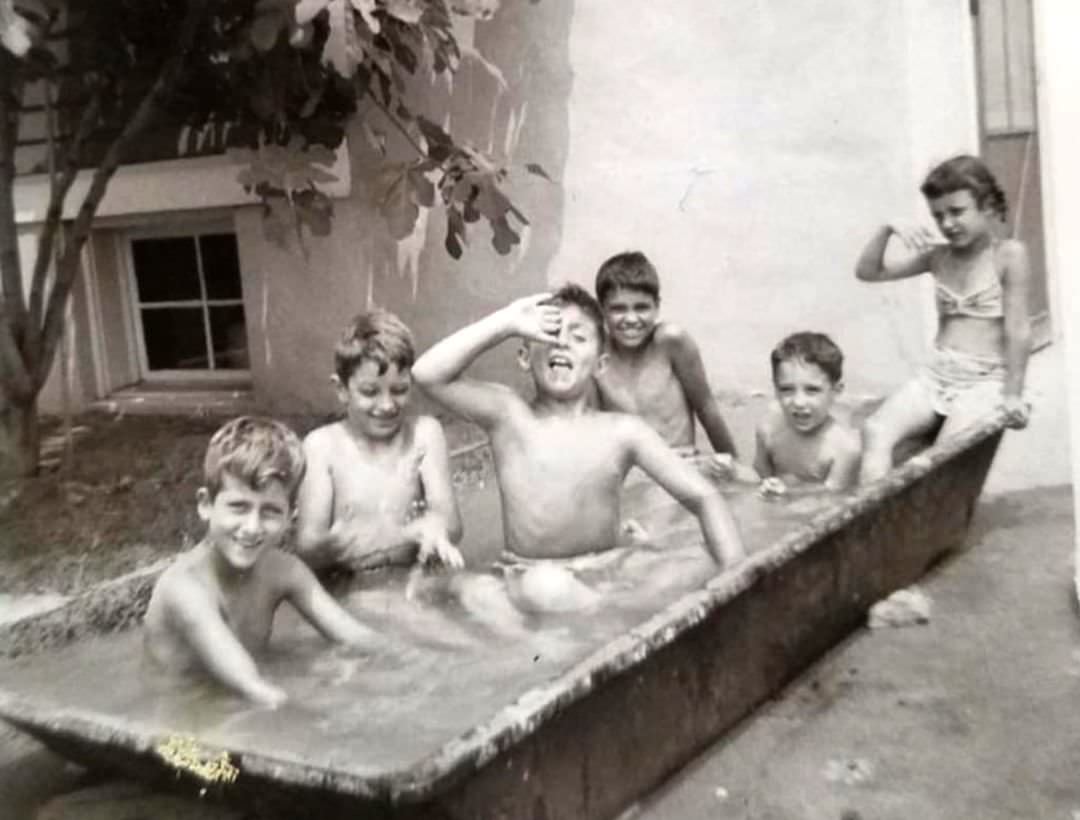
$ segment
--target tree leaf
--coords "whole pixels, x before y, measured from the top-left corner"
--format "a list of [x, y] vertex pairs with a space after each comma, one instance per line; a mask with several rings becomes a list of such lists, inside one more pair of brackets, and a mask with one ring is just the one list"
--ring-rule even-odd
[[463, 253], [463, 244], [467, 244], [465, 224], [459, 211], [453, 207], [448, 207], [446, 211], [447, 217], [447, 232], [444, 244], [447, 251], [454, 259], [460, 259]]
[[379, 22], [375, 16], [376, 4], [376, 0], [351, 0], [352, 7], [358, 12], [371, 32], [377, 35], [380, 31], [380, 26]]
[[505, 217], [492, 221], [493, 235], [492, 244], [496, 251], [501, 255], [506, 255], [510, 253], [515, 245], [519, 244], [520, 240], [519, 235], [511, 228]]
[[374, 129], [365, 118], [361, 123], [361, 131], [370, 147], [382, 156], [386, 156], [386, 135]]
[[276, 43], [282, 29], [289, 25], [289, 21], [279, 6], [267, 3], [260, 3], [257, 8], [256, 15], [250, 31], [250, 41], [259, 52], [264, 53], [270, 51]]
[[415, 24], [419, 22], [424, 12], [424, 5], [416, 0], [385, 0], [384, 5], [385, 11], [391, 16], [407, 24]]
[[295, 22], [300, 25], [308, 24], [315, 17], [326, 8], [331, 0], [299, 0], [296, 5], [295, 12]]
[[525, 167], [528, 172], [541, 177], [551, 182], [554, 181], [542, 166], [537, 163], [528, 163]]
[[423, 172], [415, 168], [409, 170], [407, 175], [413, 194], [413, 198], [417, 205], [429, 208], [434, 205], [434, 198], [435, 190], [434, 185], [431, 180], [427, 178]]
[[328, 11], [329, 30], [323, 52], [323, 61], [330, 64], [342, 77], [351, 77], [355, 73], [356, 67], [362, 58], [355, 30], [355, 18], [346, 5], [349, 0], [328, 0], [326, 7]]
[[396, 240], [401, 240], [412, 234], [419, 216], [419, 208], [410, 193], [410, 188], [407, 182], [407, 174], [401, 173], [390, 187], [385, 196], [381, 205], [380, 210], [386, 220], [391, 236]]

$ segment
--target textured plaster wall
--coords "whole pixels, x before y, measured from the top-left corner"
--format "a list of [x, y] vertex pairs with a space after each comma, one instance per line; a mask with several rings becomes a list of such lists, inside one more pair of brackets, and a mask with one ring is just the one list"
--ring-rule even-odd
[[625, 248], [640, 247], [656, 262], [662, 276], [664, 314], [689, 328], [703, 345], [707, 367], [717, 387], [751, 388], [768, 386], [767, 352], [783, 334], [804, 328], [829, 331], [849, 354], [849, 383], [858, 391], [895, 385], [919, 358], [927, 331], [922, 290], [918, 284], [871, 287], [854, 282], [852, 270], [859, 248], [877, 223], [918, 209], [917, 182], [931, 161], [972, 146], [974, 106], [966, 72], [972, 55], [964, 38], [967, 2], [917, 0], [801, 2], [794, 0], [685, 0], [676, 6], [593, 0], [576, 6], [570, 51], [575, 80], [571, 102], [563, 241], [549, 275], [589, 282], [605, 256]]

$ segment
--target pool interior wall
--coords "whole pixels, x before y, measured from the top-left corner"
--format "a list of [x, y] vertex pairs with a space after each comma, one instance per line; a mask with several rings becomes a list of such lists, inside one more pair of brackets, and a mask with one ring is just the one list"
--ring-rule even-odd
[[[459, 818], [608, 818], [652, 789], [860, 623], [870, 603], [918, 579], [929, 566], [960, 545], [1001, 435], [1001, 423], [994, 420], [902, 466], [883, 481], [832, 507], [753, 557], [736, 571], [719, 576], [523, 695], [405, 769], [376, 773], [355, 770], [346, 759], [322, 767], [276, 756], [273, 749], [233, 750], [202, 744], [207, 755], [225, 751], [240, 776], [231, 784], [214, 786], [172, 766], [156, 751], [163, 738], [109, 717], [43, 702], [28, 691], [0, 691], [0, 715], [73, 759], [186, 788], [284, 816], [318, 811], [328, 816]], [[57, 612], [19, 623], [0, 633], [0, 652], [8, 656], [58, 645], [138, 620], [156, 573], [152, 570], [93, 592]]]

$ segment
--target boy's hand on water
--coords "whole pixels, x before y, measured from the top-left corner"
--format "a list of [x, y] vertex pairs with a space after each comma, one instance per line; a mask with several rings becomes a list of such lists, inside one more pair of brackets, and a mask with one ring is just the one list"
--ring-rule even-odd
[[506, 308], [508, 321], [514, 334], [528, 340], [550, 343], [557, 339], [562, 324], [562, 312], [559, 306], [548, 303], [551, 297], [551, 293], [542, 293], [516, 300]]
[[720, 454], [713, 454], [704, 460], [701, 466], [702, 471], [707, 478], [716, 481], [728, 481], [734, 478], [736, 470], [734, 458], [730, 453], [724, 453]]
[[1010, 395], [1004, 397], [1000, 406], [1005, 418], [1006, 426], [1013, 429], [1022, 429], [1026, 427], [1029, 421], [1031, 409], [1031, 404], [1019, 396]]
[[759, 491], [762, 496], [766, 498], [779, 498], [787, 493], [787, 488], [782, 479], [774, 476], [763, 479], [759, 487]]
[[923, 224], [899, 221], [888, 224], [889, 229], [911, 250], [920, 254], [929, 251], [935, 247], [946, 244], [945, 240], [940, 234]]
[[460, 569], [464, 567], [464, 560], [462, 554], [449, 540], [441, 523], [427, 518], [419, 518], [405, 526], [406, 536], [417, 543], [419, 547], [417, 558], [418, 562], [426, 565], [437, 564], [452, 569]]

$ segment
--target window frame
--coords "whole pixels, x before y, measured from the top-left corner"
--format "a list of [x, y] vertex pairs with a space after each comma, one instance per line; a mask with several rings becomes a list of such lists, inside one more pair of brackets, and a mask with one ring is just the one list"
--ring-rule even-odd
[[[164, 308], [200, 308], [204, 340], [209, 361], [214, 362], [214, 353], [210, 322], [210, 308], [220, 306], [239, 306], [243, 309], [246, 328], [247, 316], [242, 270], [239, 271], [241, 292], [239, 297], [226, 299], [208, 298], [199, 239], [203, 234], [230, 233], [240, 241], [232, 220], [208, 219], [168, 225], [150, 225], [126, 229], [120, 233], [119, 240], [122, 246], [120, 256], [125, 269], [126, 281], [125, 294], [132, 331], [132, 345], [140, 380], [148, 383], [161, 382], [237, 382], [250, 380], [250, 368], [226, 368], [222, 367], [194, 368], [151, 369], [148, 360], [142, 311]], [[140, 301], [132, 244], [137, 240], [179, 238], [185, 237], [195, 239], [195, 244], [200, 293], [200, 299], [144, 303]]]

